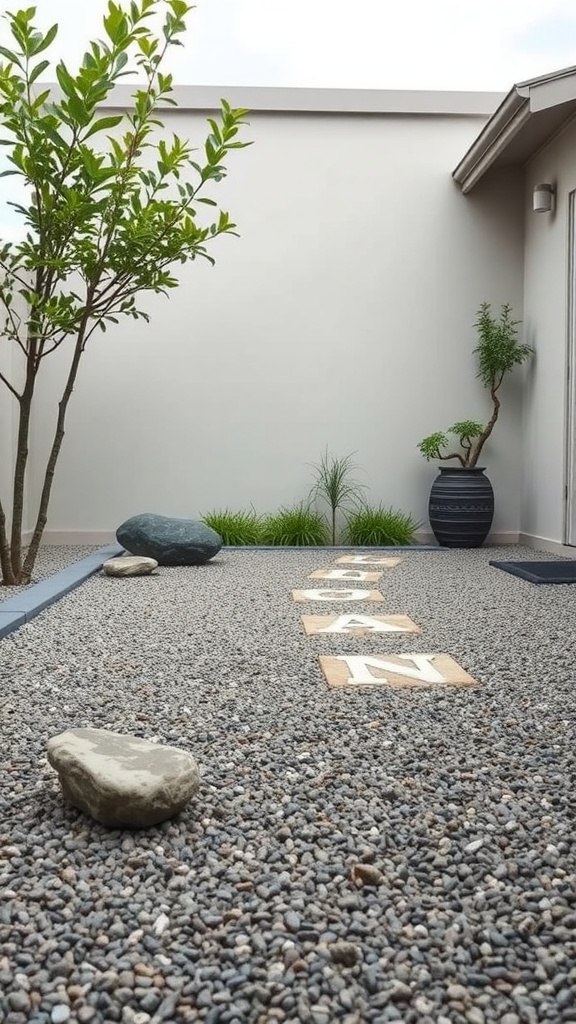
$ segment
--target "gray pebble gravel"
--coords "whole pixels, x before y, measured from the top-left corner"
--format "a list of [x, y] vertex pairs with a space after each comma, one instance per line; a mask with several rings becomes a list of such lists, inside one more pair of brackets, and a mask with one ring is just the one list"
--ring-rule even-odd
[[[86, 557], [94, 551], [99, 550], [97, 546], [64, 546], [46, 546], [40, 550], [33, 573], [32, 585], [42, 581], [70, 566], [74, 562]], [[24, 587], [6, 587], [0, 586], [0, 602], [30, 588]]]
[[[409, 553], [378, 584], [385, 598], [376, 613], [409, 614], [423, 629], [422, 636], [305, 637], [299, 615], [350, 611], [347, 605], [296, 605], [289, 590], [309, 586], [308, 573], [335, 562], [330, 551], [224, 551], [204, 568], [161, 569], [152, 577], [118, 580], [97, 576], [0, 643], [1, 722], [0, 853], [0, 1016], [8, 1024], [118, 1023], [123, 1024], [230, 1024], [403, 1022], [407, 1024], [576, 1024], [575, 745], [576, 587], [536, 587], [488, 567], [490, 557], [534, 558], [527, 548], [462, 552]], [[63, 803], [45, 752], [47, 739], [67, 727], [106, 727], [190, 749], [204, 768], [200, 794], [178, 818], [145, 832], [108, 831]], [[447, 652], [482, 684], [477, 690], [375, 691], [330, 690], [324, 684], [317, 655], [410, 652]]]

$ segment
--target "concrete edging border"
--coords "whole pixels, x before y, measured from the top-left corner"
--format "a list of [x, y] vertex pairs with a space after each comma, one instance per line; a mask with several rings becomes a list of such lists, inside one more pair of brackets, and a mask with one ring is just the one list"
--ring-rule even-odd
[[100, 549], [62, 570], [0, 603], [0, 639], [8, 635], [33, 618], [43, 610], [76, 588], [101, 569], [104, 561], [120, 554], [125, 549], [119, 545], [111, 545]]

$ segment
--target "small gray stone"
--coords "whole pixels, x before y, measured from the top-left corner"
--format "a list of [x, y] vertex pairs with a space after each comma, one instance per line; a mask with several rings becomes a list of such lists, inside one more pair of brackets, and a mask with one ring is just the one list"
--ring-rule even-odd
[[465, 1001], [468, 997], [468, 992], [465, 987], [456, 983], [448, 985], [446, 993], [449, 1000], [460, 1001]]
[[196, 520], [178, 519], [150, 513], [145, 513], [134, 516], [120, 525], [116, 533], [117, 540], [129, 553], [153, 558], [161, 565], [202, 565], [219, 552], [222, 546], [222, 538], [213, 530], [204, 523]]
[[382, 884], [384, 880], [384, 876], [380, 870], [374, 865], [369, 863], [357, 863], [352, 866], [351, 873], [352, 880], [358, 887], [367, 886], [378, 886]]
[[400, 981], [395, 981], [387, 994], [390, 999], [395, 1002], [408, 1002], [412, 997], [412, 990], [410, 986]]
[[146, 575], [150, 575], [158, 565], [157, 559], [136, 555], [129, 555], [112, 558], [103, 563], [103, 570], [105, 575], [113, 577], [128, 577]]
[[471, 1007], [466, 1013], [466, 1020], [471, 1024], [485, 1024], [485, 1016], [483, 1012], [477, 1007]]
[[20, 1012], [29, 1011], [31, 1004], [27, 992], [21, 990], [13, 992], [8, 995], [7, 1000], [12, 1010], [16, 1012]]
[[301, 922], [300, 917], [296, 912], [289, 910], [284, 916], [284, 922], [287, 928], [291, 931], [299, 931]]
[[180, 812], [199, 787], [199, 768], [194, 758], [184, 750], [101, 729], [74, 729], [51, 738], [48, 743], [48, 760], [58, 773], [64, 798], [106, 826], [117, 828], [145, 828], [163, 821]]
[[484, 839], [480, 838], [469, 843], [465, 847], [465, 852], [474, 853], [478, 851], [484, 844]]
[[51, 1015], [51, 1024], [65, 1024], [70, 1018], [70, 1007], [64, 1004], [57, 1004], [52, 1008]]
[[330, 943], [328, 947], [332, 960], [336, 963], [351, 967], [356, 963], [359, 958], [359, 949], [354, 943], [342, 941]]

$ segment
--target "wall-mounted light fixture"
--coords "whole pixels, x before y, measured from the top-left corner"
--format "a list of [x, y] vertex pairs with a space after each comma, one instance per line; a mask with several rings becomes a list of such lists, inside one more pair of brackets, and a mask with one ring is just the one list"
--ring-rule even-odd
[[534, 186], [533, 193], [533, 212], [552, 212], [554, 205], [555, 189], [553, 185], [549, 183], [542, 183]]

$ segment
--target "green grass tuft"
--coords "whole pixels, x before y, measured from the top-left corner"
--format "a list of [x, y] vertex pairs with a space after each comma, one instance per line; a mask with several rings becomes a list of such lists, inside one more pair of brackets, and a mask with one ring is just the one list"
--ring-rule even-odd
[[226, 509], [222, 511], [214, 510], [202, 516], [202, 521], [216, 531], [222, 538], [224, 545], [228, 546], [257, 545], [262, 543], [262, 518], [254, 511], [245, 511], [241, 510], [236, 512]]
[[321, 546], [327, 544], [327, 528], [324, 519], [305, 504], [301, 504], [282, 508], [276, 513], [264, 518], [262, 526], [262, 542], [267, 545], [290, 546]]
[[347, 519], [346, 539], [352, 545], [373, 547], [388, 546], [399, 546], [410, 545], [414, 543], [414, 534], [421, 524], [408, 514], [396, 510], [391, 507], [387, 508], [381, 505], [374, 507], [364, 505], [348, 514]]
[[366, 487], [356, 482], [352, 477], [352, 473], [358, 466], [351, 460], [354, 453], [341, 457], [333, 457], [327, 449], [322, 455], [319, 463], [311, 464], [316, 474], [316, 481], [311, 491], [309, 500], [320, 498], [330, 507], [330, 532], [332, 545], [336, 545], [337, 535], [337, 515], [339, 511], [346, 514], [347, 510], [357, 507], [361, 504]]

